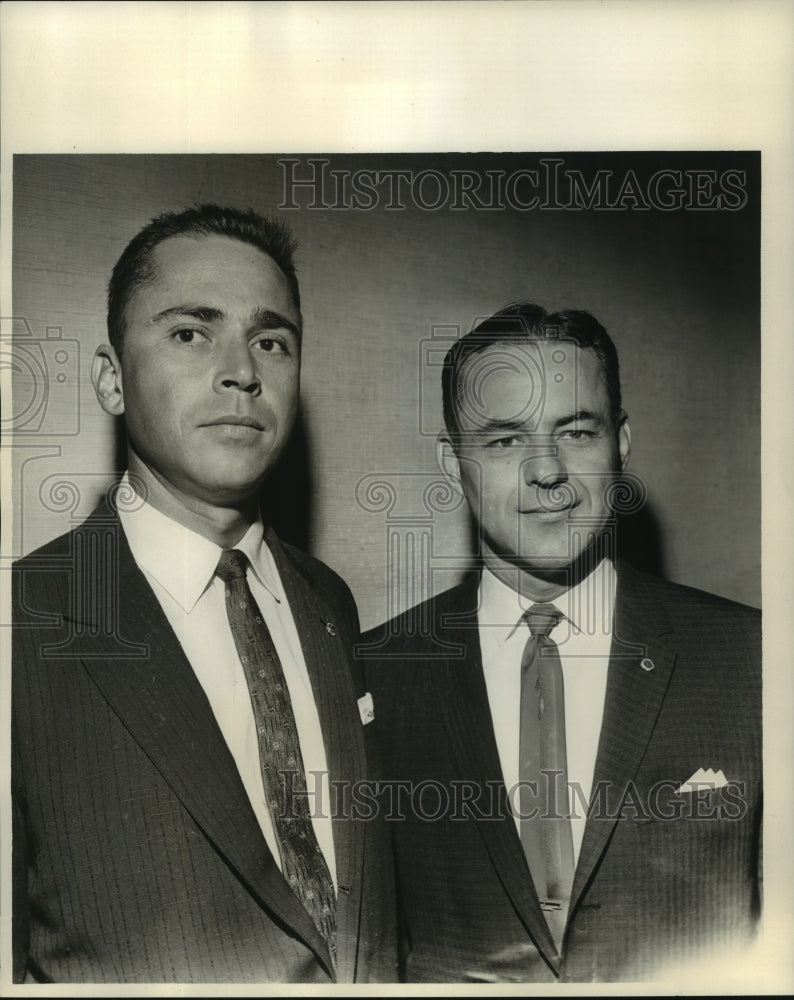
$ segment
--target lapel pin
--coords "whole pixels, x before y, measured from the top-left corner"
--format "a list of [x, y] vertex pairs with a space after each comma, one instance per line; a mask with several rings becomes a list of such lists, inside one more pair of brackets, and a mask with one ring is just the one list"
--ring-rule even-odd
[[640, 665], [645, 672], [649, 672], [653, 670], [655, 665], [651, 659], [646, 657], [641, 660]]
[[336, 627], [334, 623], [330, 621], [326, 623], [326, 630], [330, 636], [335, 637], [337, 633]]

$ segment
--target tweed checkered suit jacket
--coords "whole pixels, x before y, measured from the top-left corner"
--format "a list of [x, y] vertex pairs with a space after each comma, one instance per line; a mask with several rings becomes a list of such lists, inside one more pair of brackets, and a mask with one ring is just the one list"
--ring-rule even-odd
[[[333, 822], [338, 882], [338, 965], [335, 977], [325, 943], [279, 871], [259, 827], [235, 765], [204, 694], [149, 585], [134, 562], [115, 512], [103, 504], [82, 526], [16, 563], [14, 570], [15, 625], [13, 650], [14, 952], [16, 982], [355, 982], [396, 980], [393, 879], [383, 826], [341, 813]], [[360, 677], [352, 672], [350, 651], [357, 635], [357, 613], [347, 586], [323, 564], [279, 542], [268, 536], [300, 634], [318, 708], [331, 780], [347, 783], [371, 778], [369, 736], [362, 724], [355, 699], [363, 694]]]
[[[391, 824], [401, 908], [404, 977], [413, 982], [577, 982], [646, 979], [662, 974], [668, 964], [749, 942], [758, 917], [761, 796], [760, 629], [757, 611], [701, 592], [663, 582], [619, 564], [617, 596], [605, 704], [588, 818], [576, 873], [565, 939], [559, 955], [547, 930], [505, 794], [482, 669], [476, 615], [478, 580], [476, 576], [364, 636], [359, 651], [373, 695], [386, 779], [425, 789], [412, 803], [404, 792], [400, 816], [395, 805]], [[695, 794], [678, 791], [700, 768], [723, 772], [727, 786]]]

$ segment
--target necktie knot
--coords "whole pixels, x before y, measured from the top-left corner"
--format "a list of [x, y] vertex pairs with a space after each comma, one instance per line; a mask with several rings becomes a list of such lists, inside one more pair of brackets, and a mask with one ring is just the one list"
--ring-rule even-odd
[[219, 560], [215, 573], [223, 582], [227, 584], [236, 579], [245, 578], [248, 562], [246, 555], [241, 550], [235, 549], [223, 550]]
[[524, 613], [523, 618], [530, 630], [532, 637], [540, 636], [546, 638], [564, 616], [554, 604], [535, 604]]

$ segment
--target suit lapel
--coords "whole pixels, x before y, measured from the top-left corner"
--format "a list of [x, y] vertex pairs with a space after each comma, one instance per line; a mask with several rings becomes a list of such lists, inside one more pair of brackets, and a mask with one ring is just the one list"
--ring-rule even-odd
[[[117, 522], [115, 558], [85, 569], [84, 585], [98, 595], [97, 621], [101, 621], [108, 607], [115, 604], [119, 634], [147, 644], [149, 654], [135, 659], [119, 658], [116, 628], [107, 635], [95, 626], [82, 631], [79, 643], [84, 666], [119, 718], [213, 845], [278, 920], [294, 930], [330, 971], [330, 961], [325, 942], [315, 929], [308, 914], [285, 881], [268, 848], [250, 804], [236, 766], [205, 695], [154, 594], [132, 557], [124, 534]], [[106, 509], [101, 516], [102, 531], [107, 531], [108, 519]], [[91, 518], [78, 531], [90, 532], [93, 526]]]
[[477, 624], [478, 576], [473, 576], [448, 594], [437, 614], [438, 633], [447, 641], [463, 646], [464, 655], [446, 661], [439, 675], [438, 697], [445, 701], [453, 752], [457, 756], [460, 780], [474, 782], [482, 791], [480, 807], [487, 814], [494, 812], [490, 789], [498, 788], [501, 818], [476, 823], [504, 889], [548, 964], [556, 970], [559, 964], [557, 952], [539, 903], [512, 815], [509, 811], [484, 677]]
[[[327, 599], [301, 569], [271, 531], [265, 536], [276, 561], [282, 581], [298, 630], [319, 716], [329, 776], [333, 783], [331, 791], [332, 822], [338, 887], [337, 924], [337, 980], [351, 982], [355, 980], [365, 845], [367, 823], [351, 818], [350, 791], [367, 777], [366, 756], [361, 720], [358, 710], [351, 668], [350, 651], [358, 636], [347, 636]], [[343, 794], [335, 802], [334, 787]]]
[[675, 664], [675, 651], [672, 643], [674, 628], [643, 576], [618, 563], [618, 583], [613, 633], [603, 716], [594, 773], [591, 812], [588, 817], [575, 876], [570, 910], [572, 914], [612, 836], [623, 801], [633, 782], [651, 737]]

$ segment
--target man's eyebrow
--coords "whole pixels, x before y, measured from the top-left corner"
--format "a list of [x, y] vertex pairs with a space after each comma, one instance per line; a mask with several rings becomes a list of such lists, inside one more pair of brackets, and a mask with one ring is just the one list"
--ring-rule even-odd
[[511, 419], [507, 418], [503, 419], [499, 418], [489, 418], [484, 420], [482, 426], [475, 431], [479, 433], [486, 433], [508, 431], [523, 431], [527, 430], [527, 426], [526, 421], [516, 418]]
[[[522, 432], [537, 433], [537, 418], [529, 421], [518, 418], [487, 418], [474, 432], [478, 434], [488, 434], [498, 432]], [[551, 429], [555, 430], [572, 423], [590, 421], [599, 424], [604, 424], [603, 417], [589, 410], [581, 410], [569, 415], [565, 415], [554, 421]]]
[[[222, 310], [213, 307], [195, 304], [184, 304], [167, 308], [156, 314], [153, 318], [154, 323], [177, 317], [186, 317], [207, 323], [218, 322], [226, 319], [226, 313]], [[300, 329], [291, 321], [279, 313], [265, 308], [256, 308], [251, 315], [251, 325], [267, 330], [286, 329], [292, 332], [296, 337], [300, 338]]]
[[177, 317], [189, 317], [206, 323], [215, 322], [221, 320], [225, 317], [225, 313], [221, 310], [207, 306], [187, 304], [166, 308], [152, 317], [152, 321], [156, 323], [165, 320]]
[[580, 410], [570, 415], [559, 418], [554, 423], [553, 428], [557, 429], [570, 423], [590, 421], [600, 425], [604, 423], [603, 416], [588, 410]]
[[300, 328], [281, 314], [266, 308], [255, 309], [252, 315], [252, 324], [264, 329], [286, 329], [292, 332], [296, 337], [300, 338], [301, 334]]

